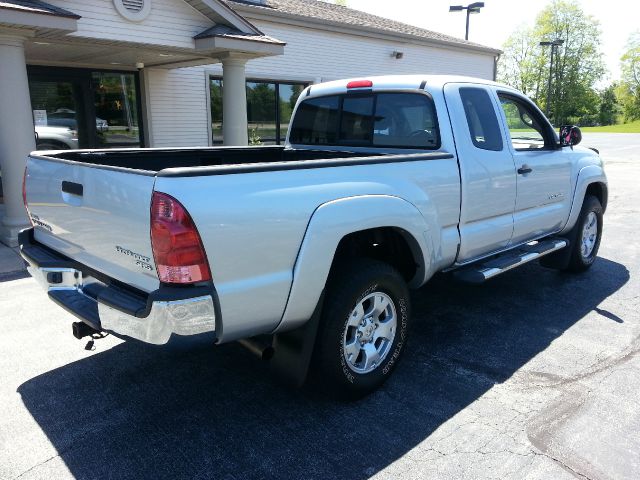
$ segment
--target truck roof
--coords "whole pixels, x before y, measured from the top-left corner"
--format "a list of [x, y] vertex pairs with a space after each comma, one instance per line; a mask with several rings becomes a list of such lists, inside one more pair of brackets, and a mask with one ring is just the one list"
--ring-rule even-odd
[[453, 75], [388, 75], [384, 76], [364, 76], [356, 78], [344, 79], [312, 85], [308, 87], [303, 96], [313, 97], [333, 94], [344, 93], [347, 89], [347, 85], [352, 82], [371, 81], [369, 88], [385, 90], [394, 89], [418, 89], [428, 87], [439, 89], [448, 83], [471, 83], [498, 86], [505, 89], [513, 90], [512, 87], [492, 81], [484, 79], [465, 76]]

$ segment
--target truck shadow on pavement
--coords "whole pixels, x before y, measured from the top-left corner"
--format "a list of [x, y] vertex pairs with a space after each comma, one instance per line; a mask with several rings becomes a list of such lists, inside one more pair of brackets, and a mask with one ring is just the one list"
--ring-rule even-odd
[[[25, 405], [76, 478], [330, 478], [365, 479], [385, 468], [427, 438], [432, 432], [494, 386], [507, 379], [629, 280], [629, 272], [623, 265], [600, 258], [589, 272], [578, 277], [528, 265], [480, 286], [460, 285], [444, 274], [413, 294], [414, 321], [405, 356], [392, 377], [380, 391], [357, 403], [338, 403], [304, 391], [291, 391], [272, 382], [265, 366], [236, 344], [178, 352], [129, 342], [33, 378], [18, 388]], [[605, 330], [619, 328], [621, 324], [602, 315]]]

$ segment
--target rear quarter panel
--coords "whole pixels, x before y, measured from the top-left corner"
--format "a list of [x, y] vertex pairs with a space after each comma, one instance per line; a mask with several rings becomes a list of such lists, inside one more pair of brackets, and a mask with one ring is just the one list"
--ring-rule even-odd
[[[380, 195], [399, 196], [417, 208], [424, 219], [424, 231], [435, 237], [432, 266], [435, 270], [455, 257], [456, 241], [443, 242], [441, 237], [457, 232], [459, 200], [459, 181], [456, 157], [446, 159], [383, 164], [318, 168], [192, 177], [158, 177], [155, 189], [178, 198], [192, 216], [202, 238], [210, 265], [213, 279], [220, 301], [223, 325], [222, 342], [274, 330], [281, 321], [290, 292], [297, 256], [311, 218], [320, 205], [343, 198], [365, 195]], [[365, 228], [356, 221], [352, 226], [352, 233]]]

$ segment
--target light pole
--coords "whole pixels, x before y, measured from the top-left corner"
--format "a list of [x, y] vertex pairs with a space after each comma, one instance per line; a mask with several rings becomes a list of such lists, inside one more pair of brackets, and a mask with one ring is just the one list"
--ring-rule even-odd
[[554, 57], [555, 57], [558, 47], [564, 43], [564, 39], [556, 39], [552, 41], [542, 41], [538, 44], [541, 46], [551, 46], [550, 52], [550, 65], [548, 83], [546, 104], [545, 113], [546, 116], [549, 117], [550, 102], [553, 70]]
[[470, 14], [475, 14], [480, 13], [480, 9], [484, 7], [484, 2], [476, 2], [465, 6], [460, 5], [450, 6], [450, 12], [456, 12], [466, 10], [466, 27], [465, 40], [468, 40], [469, 32], [469, 18]]

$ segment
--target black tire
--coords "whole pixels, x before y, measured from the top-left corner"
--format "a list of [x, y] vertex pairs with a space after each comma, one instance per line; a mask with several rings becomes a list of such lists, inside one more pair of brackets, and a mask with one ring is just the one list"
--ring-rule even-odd
[[[370, 259], [357, 259], [333, 271], [328, 282], [314, 353], [312, 368], [312, 378], [323, 391], [331, 396], [348, 399], [360, 398], [374, 391], [384, 383], [396, 365], [406, 344], [410, 317], [410, 298], [406, 283], [400, 274], [388, 264]], [[372, 371], [358, 372], [345, 355], [345, 343], [348, 335], [353, 335], [353, 340], [362, 329], [370, 339], [366, 347], [383, 349], [385, 353], [381, 357], [379, 365], [372, 363], [369, 367]], [[393, 332], [393, 339], [378, 338], [374, 339], [380, 320], [391, 319], [395, 310], [395, 328], [385, 327]], [[355, 326], [348, 326], [357, 305], [363, 305], [365, 314], [362, 322]], [[392, 305], [393, 310], [388, 307], [379, 315], [374, 313], [366, 315], [370, 304], [372, 309], [377, 298], [382, 301], [381, 305]], [[357, 357], [350, 357], [355, 364], [357, 358], [364, 358], [365, 351], [361, 350]], [[367, 326], [362, 325], [368, 321]]]
[[[597, 197], [589, 195], [585, 197], [582, 208], [575, 226], [568, 236], [572, 241], [570, 258], [567, 266], [566, 271], [577, 273], [583, 272], [589, 269], [596, 259], [601, 239], [603, 226], [603, 211], [602, 206]], [[589, 222], [591, 213], [595, 214], [597, 225], [597, 231], [594, 239], [595, 243], [588, 255], [584, 255], [583, 244], [583, 233]]]

